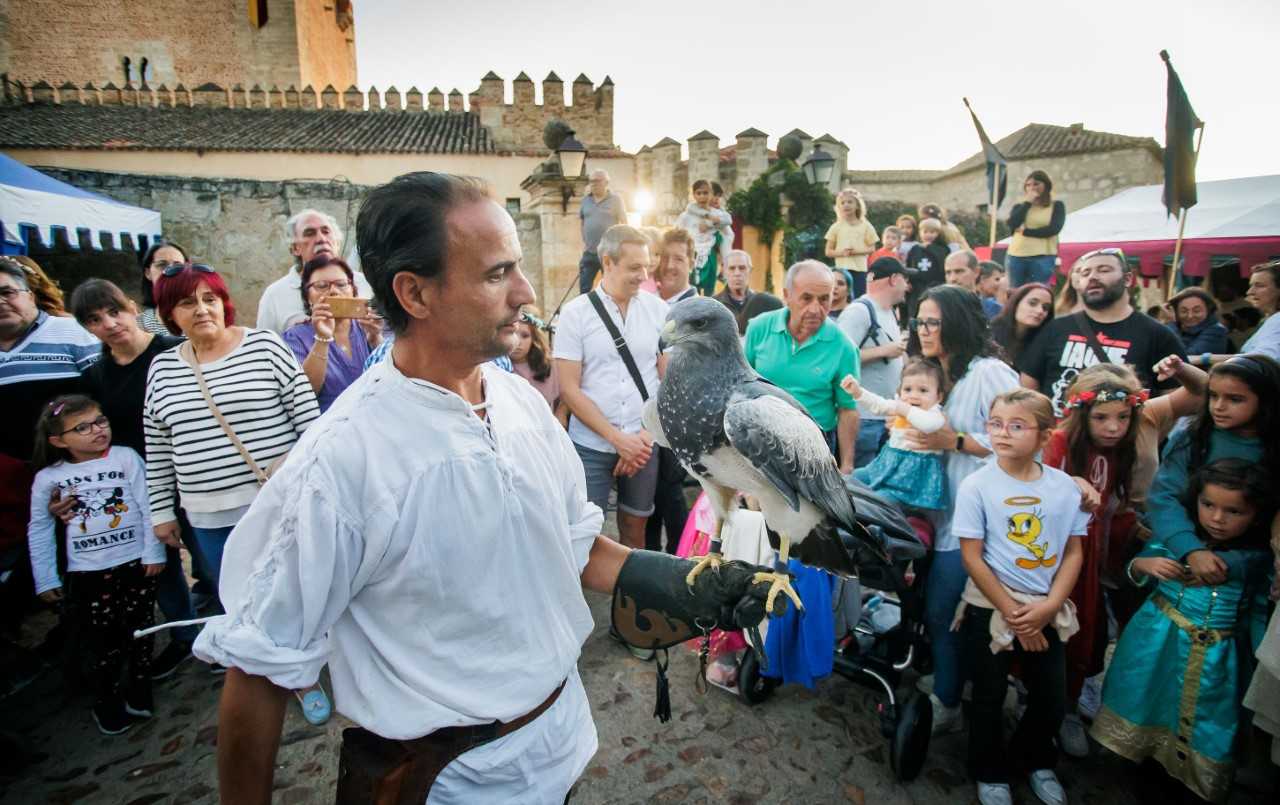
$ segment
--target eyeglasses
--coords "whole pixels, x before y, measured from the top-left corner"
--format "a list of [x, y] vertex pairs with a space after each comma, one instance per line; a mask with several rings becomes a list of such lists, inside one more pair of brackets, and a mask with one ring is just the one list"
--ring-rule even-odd
[[7, 303], [15, 299], [20, 293], [30, 293], [31, 291], [26, 288], [18, 288], [6, 286], [7, 287], [0, 287], [0, 299], [3, 299]]
[[79, 436], [88, 436], [95, 429], [104, 431], [109, 429], [109, 420], [107, 416], [103, 415], [99, 415], [98, 417], [90, 421], [80, 423], [72, 428], [63, 431], [58, 435], [64, 435], [74, 430]]
[[307, 286], [308, 291], [314, 290], [323, 293], [331, 290], [339, 292], [347, 290], [352, 285], [346, 280], [335, 280], [331, 281], [317, 281], [309, 283]]
[[988, 433], [994, 435], [1005, 433], [1010, 436], [1018, 437], [1027, 432], [1039, 430], [1039, 426], [1028, 425], [1018, 421], [1011, 421], [1007, 423], [999, 419], [989, 419], [985, 424], [985, 428]]
[[208, 265], [195, 263], [171, 263], [162, 270], [162, 277], [172, 277], [176, 276], [186, 269], [190, 269], [207, 274], [212, 274], [216, 273], [214, 269]]
[[914, 330], [922, 329], [926, 332], [932, 333], [940, 330], [942, 323], [941, 319], [933, 318], [920, 319], [918, 318], [912, 318], [909, 322], [909, 327]]
[[172, 266], [180, 266], [184, 264], [184, 261], [172, 261], [160, 259], [151, 262], [151, 267], [163, 271]]

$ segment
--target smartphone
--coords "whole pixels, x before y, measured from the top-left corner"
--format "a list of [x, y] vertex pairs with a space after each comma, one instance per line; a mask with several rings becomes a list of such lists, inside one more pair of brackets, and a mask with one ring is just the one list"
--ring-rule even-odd
[[354, 297], [329, 297], [326, 301], [329, 306], [333, 316], [338, 319], [355, 319], [364, 318], [369, 315], [369, 299]]

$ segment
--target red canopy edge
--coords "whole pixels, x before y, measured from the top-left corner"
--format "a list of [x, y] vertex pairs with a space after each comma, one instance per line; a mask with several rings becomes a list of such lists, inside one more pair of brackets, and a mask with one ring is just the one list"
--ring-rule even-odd
[[[1280, 255], [1280, 236], [1257, 237], [1204, 238], [1184, 239], [1182, 246], [1183, 273], [1188, 276], [1206, 276], [1209, 272], [1211, 258], [1217, 256], [1231, 256], [1239, 259], [1242, 275], [1247, 276], [1252, 267]], [[1065, 274], [1081, 255], [1097, 249], [1120, 247], [1128, 257], [1138, 259], [1142, 276], [1161, 277], [1164, 271], [1163, 260], [1173, 255], [1175, 243], [1173, 239], [1144, 241], [1080, 243], [1059, 244], [1060, 271]]]

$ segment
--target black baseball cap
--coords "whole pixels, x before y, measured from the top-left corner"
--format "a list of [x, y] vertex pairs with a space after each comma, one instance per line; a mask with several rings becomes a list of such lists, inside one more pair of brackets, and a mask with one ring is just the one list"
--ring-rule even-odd
[[869, 271], [872, 279], [878, 280], [887, 278], [895, 274], [901, 274], [909, 278], [914, 274], [918, 273], [907, 269], [897, 258], [885, 256], [877, 259], [869, 266]]

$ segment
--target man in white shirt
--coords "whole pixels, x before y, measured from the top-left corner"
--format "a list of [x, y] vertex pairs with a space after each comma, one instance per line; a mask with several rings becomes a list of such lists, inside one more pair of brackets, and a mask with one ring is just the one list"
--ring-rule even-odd
[[692, 236], [684, 230], [677, 227], [672, 227], [663, 232], [660, 244], [659, 265], [654, 277], [660, 297], [669, 305], [697, 295], [697, 289], [690, 284], [690, 270], [694, 256], [694, 244]]
[[[599, 288], [571, 300], [561, 311], [554, 347], [562, 398], [572, 414], [568, 431], [585, 469], [589, 499], [603, 510], [616, 480], [619, 535], [623, 544], [637, 549], [644, 546], [645, 521], [653, 512], [659, 464], [651, 435], [642, 429], [641, 414], [644, 401], [657, 394], [661, 376], [665, 371], [665, 361], [658, 344], [669, 306], [655, 295], [638, 293], [648, 265], [648, 241], [639, 230], [618, 224], [605, 232], [597, 248], [604, 270]], [[634, 378], [598, 308], [597, 302], [621, 336], [639, 375]]]
[[268, 805], [288, 690], [310, 686], [328, 662], [337, 709], [360, 726], [344, 731], [336, 802], [497, 802], [560, 803], [596, 750], [596, 734], [575, 662], [593, 624], [581, 587], [614, 593], [613, 627], [631, 645], [659, 649], [696, 635], [695, 622], [744, 629], [760, 621], [767, 584], [752, 584], [753, 566], [741, 564], [699, 576], [691, 590], [683, 582], [693, 562], [625, 547], [599, 536], [602, 511], [587, 500], [582, 470], [569, 439], [535, 389], [489, 362], [512, 349], [522, 306], [534, 303], [513, 221], [477, 180], [415, 172], [375, 189], [366, 197], [357, 225], [378, 306], [397, 335], [391, 356], [363, 375], [303, 437], [236, 527], [225, 548], [221, 593], [228, 613], [208, 623], [193, 648], [199, 658], [228, 666], [219, 714], [218, 759], [221, 802]]
[[[286, 223], [286, 232], [294, 262], [286, 275], [268, 285], [259, 301], [256, 324], [258, 328], [282, 333], [290, 327], [308, 318], [303, 305], [301, 286], [301, 268], [311, 260], [321, 255], [340, 256], [344, 235], [333, 217], [319, 210], [308, 208], [293, 215]], [[362, 272], [356, 271], [354, 275], [358, 297], [369, 298], [372, 291]]]
[[[894, 257], [881, 257], [869, 266], [867, 293], [847, 306], [838, 320], [838, 326], [859, 349], [861, 357], [861, 385], [883, 398], [895, 399], [901, 377], [907, 342], [902, 336], [894, 308], [903, 303], [910, 288], [907, 269]], [[855, 467], [866, 466], [877, 456], [886, 427], [885, 416], [863, 410], [855, 450]]]

